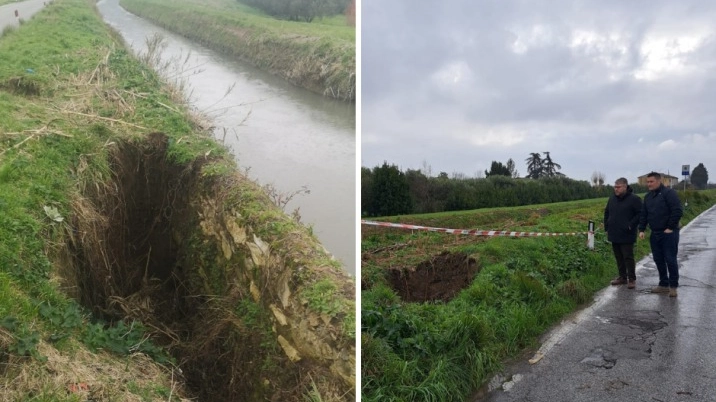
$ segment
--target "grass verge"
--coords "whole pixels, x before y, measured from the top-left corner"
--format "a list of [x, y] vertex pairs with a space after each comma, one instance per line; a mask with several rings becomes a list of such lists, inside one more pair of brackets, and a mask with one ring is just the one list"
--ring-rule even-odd
[[[412, 233], [401, 229], [364, 227], [362, 231], [362, 320], [362, 401], [464, 401], [493, 374], [500, 370], [504, 361], [534, 348], [540, 335], [563, 318], [591, 301], [595, 292], [603, 288], [615, 274], [612, 251], [603, 231], [596, 231], [594, 251], [586, 247], [586, 235], [557, 237], [512, 238], [504, 237], [487, 238], [427, 232]], [[526, 231], [531, 232], [586, 232], [588, 220], [601, 224], [606, 198], [535, 206], [404, 216], [384, 220], [436, 227]], [[466, 256], [477, 264], [479, 273], [468, 280], [448, 298], [408, 303], [403, 300], [421, 290], [414, 288], [412, 294], [399, 293], [425, 260], [430, 260], [428, 270], [437, 275], [446, 268], [435, 264], [431, 256], [447, 254]], [[716, 203], [716, 192], [710, 191], [680, 193], [690, 201], [682, 221], [683, 225]], [[648, 241], [638, 241], [636, 249], [637, 259], [649, 254]], [[415, 287], [427, 286], [430, 280], [421, 280]]]

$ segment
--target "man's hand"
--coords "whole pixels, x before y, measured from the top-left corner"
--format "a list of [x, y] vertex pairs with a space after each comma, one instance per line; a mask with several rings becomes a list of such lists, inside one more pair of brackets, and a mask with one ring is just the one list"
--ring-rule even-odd
[[645, 236], [645, 234], [642, 230], [642, 232], [639, 232], [639, 239], [642, 239], [643, 240]]
[[673, 232], [673, 230], [669, 229], [665, 229], [664, 232], [665, 234], [669, 234]]

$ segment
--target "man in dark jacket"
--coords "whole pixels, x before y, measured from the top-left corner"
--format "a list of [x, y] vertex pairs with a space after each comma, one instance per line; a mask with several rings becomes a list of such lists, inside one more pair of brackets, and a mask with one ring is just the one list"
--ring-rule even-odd
[[649, 191], [644, 198], [644, 204], [640, 215], [639, 228], [639, 238], [644, 239], [644, 233], [647, 223], [651, 229], [650, 244], [653, 258], [659, 273], [659, 284], [652, 289], [652, 293], [668, 293], [672, 297], [676, 297], [679, 277], [677, 258], [679, 238], [679, 221], [683, 214], [683, 208], [676, 192], [672, 189], [665, 187], [661, 182], [661, 174], [652, 172], [647, 175], [647, 186]]
[[641, 199], [633, 193], [632, 189], [625, 178], [618, 178], [614, 186], [614, 194], [609, 199], [604, 211], [604, 228], [611, 243], [618, 268], [619, 276], [611, 281], [612, 286], [626, 284], [629, 289], [634, 289], [636, 279], [635, 268], [634, 247], [637, 237], [637, 231], [642, 205]]

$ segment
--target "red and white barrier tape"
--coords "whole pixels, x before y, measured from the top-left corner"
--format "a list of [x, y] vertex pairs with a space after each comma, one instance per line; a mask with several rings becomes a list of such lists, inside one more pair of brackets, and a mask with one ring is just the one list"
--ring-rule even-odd
[[588, 232], [555, 233], [535, 232], [498, 231], [492, 230], [489, 231], [483, 230], [454, 229], [430, 227], [414, 225], [375, 221], [361, 220], [361, 224], [367, 225], [389, 227], [408, 229], [417, 230], [421, 230], [446, 233], [463, 235], [486, 236], [524, 237], [564, 236], [570, 236], [586, 234]]

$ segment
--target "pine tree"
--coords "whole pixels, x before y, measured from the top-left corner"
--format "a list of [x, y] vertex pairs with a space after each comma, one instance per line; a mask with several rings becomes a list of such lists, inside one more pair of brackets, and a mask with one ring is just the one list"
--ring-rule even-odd
[[553, 161], [550, 156], [550, 152], [544, 151], [545, 157], [542, 161], [543, 169], [543, 176], [549, 177], [562, 176], [564, 175], [557, 171], [561, 169], [561, 165]]
[[506, 166], [508, 170], [510, 173], [510, 177], [514, 178], [518, 178], [520, 173], [516, 170], [516, 166], [514, 161], [511, 157], [507, 162]]
[[500, 162], [492, 161], [491, 167], [489, 171], [485, 170], [485, 177], [487, 177], [499, 175], [511, 177], [512, 173], [507, 166], [504, 165]]
[[527, 166], [527, 178], [537, 179], [542, 176], [543, 164], [540, 153], [530, 153], [530, 157], [526, 158]]
[[698, 189], [705, 189], [707, 185], [708, 181], [708, 174], [707, 170], [704, 166], [703, 163], [699, 163], [693, 170], [691, 174], [691, 183]]
[[367, 213], [372, 216], [385, 216], [412, 213], [412, 200], [410, 194], [409, 184], [404, 174], [394, 165], [390, 165], [386, 162], [380, 167], [375, 167], [373, 173], [373, 181], [371, 191], [372, 199], [369, 203]]

